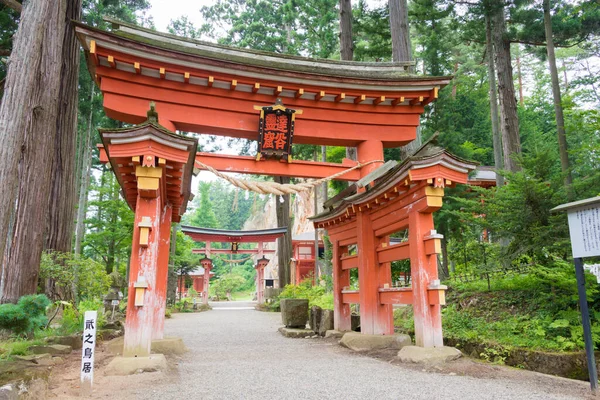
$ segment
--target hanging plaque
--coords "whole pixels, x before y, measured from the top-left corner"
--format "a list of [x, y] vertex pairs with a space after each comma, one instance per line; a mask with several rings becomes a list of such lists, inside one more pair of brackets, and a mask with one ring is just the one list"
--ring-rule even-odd
[[301, 110], [295, 110], [286, 108], [278, 98], [275, 105], [263, 107], [257, 106], [255, 108], [261, 111], [259, 122], [259, 139], [257, 160], [264, 158], [277, 158], [283, 161], [291, 162], [292, 153], [292, 147], [296, 113], [301, 115]]

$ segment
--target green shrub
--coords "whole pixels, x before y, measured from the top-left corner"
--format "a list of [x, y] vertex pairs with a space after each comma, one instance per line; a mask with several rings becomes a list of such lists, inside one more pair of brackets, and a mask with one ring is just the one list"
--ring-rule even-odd
[[14, 304], [4, 304], [0, 306], [0, 328], [10, 330], [17, 334], [25, 334], [31, 330], [31, 322], [28, 316], [22, 308]]
[[17, 304], [6, 304], [0, 305], [0, 328], [11, 330], [17, 334], [32, 334], [34, 330], [42, 327], [46, 324], [47, 320], [45, 312], [47, 307], [50, 303], [49, 299], [44, 295], [28, 295], [20, 298]]
[[63, 316], [61, 326], [63, 332], [67, 334], [81, 331], [83, 328], [83, 322], [85, 311], [98, 311], [97, 324], [97, 329], [99, 329], [106, 324], [106, 317], [104, 313], [104, 306], [102, 301], [98, 300], [84, 300], [79, 303], [77, 308], [73, 307], [64, 307]]
[[288, 298], [300, 298], [309, 300], [309, 307], [318, 306], [324, 309], [333, 309], [333, 293], [326, 293], [326, 288], [321, 286], [313, 286], [312, 279], [307, 279], [296, 285], [286, 285], [279, 296], [279, 299]]

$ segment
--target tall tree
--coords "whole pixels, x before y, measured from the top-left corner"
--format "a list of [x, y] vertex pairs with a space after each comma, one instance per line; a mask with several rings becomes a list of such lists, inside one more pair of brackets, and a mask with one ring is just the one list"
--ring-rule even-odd
[[352, 25], [352, 7], [351, 0], [339, 0], [339, 19], [340, 41], [340, 55], [342, 60], [353, 60], [353, 52], [354, 48], [353, 44]]
[[407, 0], [389, 0], [390, 25], [392, 41], [392, 60], [396, 62], [407, 62], [412, 60], [411, 45], [409, 24], [408, 15], [408, 7]]
[[519, 133], [519, 124], [511, 62], [510, 41], [506, 32], [505, 9], [504, 1], [503, 3], [493, 5], [492, 16], [492, 37], [494, 45], [496, 66], [497, 70], [499, 97], [504, 164], [505, 169], [512, 172], [520, 170], [517, 158], [521, 151], [521, 145]]
[[[290, 268], [289, 268], [292, 255], [291, 235], [290, 202], [290, 195], [285, 195], [280, 198], [284, 201], [276, 200], [276, 205], [277, 223], [278, 227], [287, 227], [287, 233], [282, 237], [277, 239], [278, 269], [279, 284], [281, 288], [290, 283], [291, 277]], [[286, 184], [290, 182], [290, 177], [275, 176], [274, 181], [281, 184]]]
[[571, 175], [567, 141], [565, 127], [560, 87], [560, 83], [557, 69], [552, 27], [552, 20], [550, 12], [550, 0], [543, 0], [544, 23], [548, 61], [552, 83], [552, 89], [554, 102], [555, 116], [556, 121], [559, 150], [562, 172], [564, 176], [564, 183], [567, 188], [567, 192], [571, 195], [572, 176]]
[[[45, 249], [66, 252], [71, 251], [73, 238], [76, 196], [75, 163], [76, 159], [78, 94], [78, 83], [80, 47], [73, 29], [69, 26], [64, 30], [63, 49], [60, 77], [59, 110], [56, 123], [56, 136], [52, 145], [54, 156], [51, 168], [51, 188], [47, 219]], [[81, 0], [67, 0], [66, 20], [80, 20], [81, 10]]]
[[[53, 149], [59, 127], [67, 129], [71, 121], [59, 119], [61, 114], [61, 100], [77, 101], [72, 98], [76, 93], [61, 92], [62, 78], [68, 79], [72, 76], [69, 68], [73, 65], [71, 60], [65, 60], [65, 45], [70, 46], [74, 37], [68, 32], [71, 28], [69, 12], [73, 15], [78, 15], [79, 2], [72, 9], [66, 0], [38, 1], [32, 0], [24, 6], [22, 18], [11, 58], [15, 63], [9, 68], [5, 95], [0, 111], [0, 123], [2, 139], [14, 135], [17, 139], [7, 139], [8, 145], [5, 149], [14, 153], [5, 159], [9, 163], [3, 170], [14, 168], [19, 155], [18, 168], [0, 175], [0, 182], [7, 190], [0, 218], [0, 238], [8, 237], [4, 254], [2, 302], [15, 302], [23, 294], [36, 293], [39, 264], [44, 243], [44, 232], [40, 225], [44, 226], [51, 186], [51, 176], [54, 153]], [[14, 227], [8, 236], [8, 220], [14, 211]], [[21, 50], [22, 45], [32, 49], [34, 54]]]
[[488, 71], [491, 122], [493, 143], [494, 160], [494, 164], [496, 172], [496, 183], [497, 187], [501, 187], [504, 183], [504, 179], [500, 172], [503, 168], [503, 162], [502, 141], [499, 123], [497, 91], [496, 77], [492, 37], [492, 30], [491, 19], [489, 15], [486, 15], [485, 19], [486, 25], [486, 47]]

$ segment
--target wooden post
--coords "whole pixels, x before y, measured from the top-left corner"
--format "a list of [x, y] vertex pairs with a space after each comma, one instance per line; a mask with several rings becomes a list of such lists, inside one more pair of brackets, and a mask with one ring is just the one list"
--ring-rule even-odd
[[140, 167], [136, 173], [138, 180], [138, 196], [136, 206], [129, 279], [129, 291], [125, 329], [123, 356], [128, 357], [140, 357], [149, 356], [154, 324], [154, 317], [160, 308], [160, 302], [157, 296], [157, 281], [158, 257], [161, 229], [161, 196], [146, 197], [158, 192], [162, 172], [161, 168], [151, 167]]
[[264, 304], [265, 300], [264, 295], [265, 288], [264, 275], [264, 270], [266, 266], [269, 262], [269, 260], [263, 257], [258, 259], [255, 268], [257, 272], [257, 279], [256, 283], [257, 293], [257, 300], [258, 304]]
[[381, 305], [379, 301], [379, 289], [383, 284], [382, 280], [390, 281], [391, 279], [386, 279], [387, 275], [380, 267], [377, 256], [376, 249], [382, 240], [376, 238], [371, 225], [371, 218], [368, 212], [363, 211], [359, 211], [357, 217], [358, 253], [359, 277], [359, 288], [361, 327], [361, 333], [370, 334], [393, 334], [393, 317], [390, 305]]
[[152, 335], [152, 339], [164, 339], [164, 326], [167, 295], [167, 286], [168, 278], [171, 231], [171, 226], [172, 208], [170, 204], [163, 208], [161, 218], [160, 226], [158, 252], [158, 259], [156, 277], [156, 285], [157, 309], [155, 313], [154, 324]]
[[[205, 258], [200, 260], [201, 265], [204, 269], [203, 288], [203, 299], [202, 297], [203, 304], [208, 305], [209, 292], [210, 280], [210, 272], [212, 268], [213, 264], [211, 259], [206, 256]], [[208, 254], [210, 245], [209, 242], [206, 243], [207, 249]]]
[[332, 245], [333, 257], [332, 261], [333, 279], [334, 301], [334, 329], [341, 331], [351, 331], [351, 317], [350, 304], [343, 304], [342, 294], [342, 290], [346, 287], [350, 285], [350, 277], [349, 270], [342, 270], [340, 258], [342, 254], [346, 253], [349, 249], [346, 247], [342, 247], [339, 245], [339, 241], [332, 237]]
[[364, 163], [375, 160], [381, 160], [381, 163], [376, 163], [370, 164], [360, 169], [361, 178], [367, 175], [371, 172], [376, 169], [383, 164], [384, 155], [383, 150], [383, 142], [378, 140], [367, 140], [359, 144], [357, 148], [357, 158], [359, 162]]
[[[433, 216], [429, 210], [413, 210], [409, 215], [409, 231], [410, 255], [415, 333], [415, 342], [417, 346], [426, 347], [438, 347], [443, 346], [443, 340], [441, 320], [441, 304], [430, 305], [428, 290], [429, 285], [438, 279], [436, 254], [427, 254], [424, 238], [430, 234], [434, 227]], [[444, 189], [439, 189], [442, 194]]]

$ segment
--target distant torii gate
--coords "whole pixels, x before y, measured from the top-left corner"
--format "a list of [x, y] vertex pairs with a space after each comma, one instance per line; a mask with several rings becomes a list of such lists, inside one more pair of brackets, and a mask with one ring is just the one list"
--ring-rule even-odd
[[[149, 356], [151, 339], [162, 337], [163, 332], [170, 221], [179, 221], [190, 197], [190, 176], [204, 165], [223, 171], [251, 174], [305, 178], [323, 178], [344, 171], [358, 163], [346, 159], [340, 164], [292, 160], [291, 143], [357, 147], [358, 162], [362, 167], [340, 176], [340, 180], [357, 181], [383, 165], [383, 149], [401, 146], [413, 141], [425, 106], [438, 97], [438, 91], [449, 83], [450, 77], [417, 76], [409, 73], [407, 63], [361, 63], [331, 60], [318, 60], [228, 47], [177, 37], [118, 21], [112, 21], [113, 32], [108, 32], [80, 23], [74, 23], [77, 35], [84, 49], [90, 74], [102, 92], [104, 109], [109, 117], [131, 124], [142, 124], [131, 128], [101, 132], [103, 143], [100, 155], [102, 161], [111, 164], [123, 191], [123, 196], [135, 213], [124, 356]], [[197, 140], [175, 134], [176, 130], [258, 140], [260, 151], [256, 156], [227, 156], [196, 152]], [[368, 320], [376, 310], [365, 307], [362, 311]], [[151, 102], [156, 103], [156, 110], [145, 116]], [[333, 264], [340, 263], [339, 248]], [[374, 297], [372, 291], [360, 291]]]
[[[269, 261], [263, 254], [273, 252], [274, 250], [265, 249], [264, 244], [274, 242], [280, 237], [287, 233], [287, 227], [283, 227], [272, 229], [240, 231], [230, 230], [223, 230], [186, 226], [182, 226], [181, 231], [197, 242], [205, 242], [205, 249], [194, 249], [193, 253], [205, 255], [200, 261], [203, 267], [210, 272], [213, 265], [210, 257], [211, 253], [240, 254], [257, 254], [255, 268], [257, 272], [256, 280], [257, 298], [259, 304], [264, 304], [264, 289], [265, 285], [264, 270]], [[204, 279], [203, 300], [204, 304], [208, 304], [208, 299], [209, 279]], [[212, 243], [231, 243], [230, 249], [212, 249]], [[243, 249], [239, 248], [239, 243], [257, 243], [257, 248], [253, 249]]]

